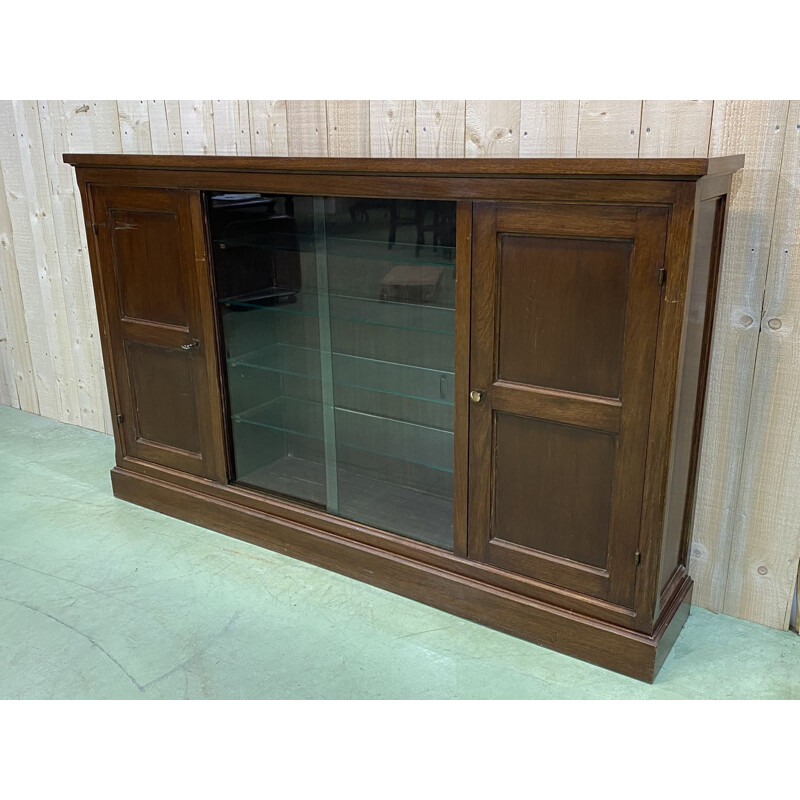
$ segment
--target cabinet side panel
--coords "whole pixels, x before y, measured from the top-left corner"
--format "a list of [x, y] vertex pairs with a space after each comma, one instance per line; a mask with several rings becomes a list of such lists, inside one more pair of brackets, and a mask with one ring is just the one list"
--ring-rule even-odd
[[683, 364], [680, 377], [674, 437], [675, 441], [668, 492], [663, 534], [659, 588], [663, 592], [675, 570], [685, 562], [684, 534], [691, 518], [702, 415], [704, 401], [709, 349], [716, 296], [717, 270], [724, 212], [725, 195], [704, 200], [698, 204], [696, 238], [687, 311]]

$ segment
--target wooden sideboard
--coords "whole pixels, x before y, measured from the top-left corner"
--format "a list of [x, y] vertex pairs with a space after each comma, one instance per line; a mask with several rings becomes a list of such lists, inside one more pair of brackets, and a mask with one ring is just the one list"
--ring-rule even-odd
[[692, 585], [687, 566], [702, 418], [727, 198], [741, 155], [714, 159], [306, 159], [72, 154], [85, 214], [110, 401], [116, 424], [116, 463], [111, 479], [116, 496], [313, 563], [644, 681], [652, 681], [689, 614]]

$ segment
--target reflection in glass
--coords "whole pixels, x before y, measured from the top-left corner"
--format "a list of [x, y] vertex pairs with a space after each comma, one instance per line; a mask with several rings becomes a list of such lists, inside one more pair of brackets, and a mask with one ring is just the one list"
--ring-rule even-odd
[[452, 549], [453, 388], [455, 265], [455, 204], [447, 202], [245, 194], [211, 194], [207, 197], [219, 311], [224, 340], [235, 482], [318, 505], [343, 517]]

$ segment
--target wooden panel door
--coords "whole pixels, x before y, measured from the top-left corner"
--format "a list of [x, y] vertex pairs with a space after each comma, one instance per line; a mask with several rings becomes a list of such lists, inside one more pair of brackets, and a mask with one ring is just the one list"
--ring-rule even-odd
[[470, 385], [471, 389], [468, 545], [469, 557], [549, 583], [630, 607], [633, 601], [655, 349], [657, 335], [667, 216], [664, 209], [606, 206], [478, 203], [474, 206]]
[[92, 207], [99, 245], [101, 282], [109, 330], [123, 455], [221, 481], [225, 474], [219, 387], [217, 381], [212, 298], [205, 256], [200, 198], [197, 192], [144, 188], [94, 187], [92, 194]]

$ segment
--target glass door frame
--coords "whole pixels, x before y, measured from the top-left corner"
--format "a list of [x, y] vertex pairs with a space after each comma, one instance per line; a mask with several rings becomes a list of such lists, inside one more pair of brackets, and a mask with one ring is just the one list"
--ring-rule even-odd
[[[329, 520], [331, 528], [352, 530], [354, 539], [361, 539], [360, 530], [371, 531], [385, 541], [394, 541], [399, 551], [422, 549], [430, 552], [467, 559], [467, 500], [468, 478], [470, 305], [471, 265], [472, 202], [435, 194], [429, 191], [410, 192], [408, 178], [381, 179], [381, 191], [361, 191], [361, 179], [347, 176], [336, 176], [336, 188], [323, 180], [318, 192], [299, 176], [297, 189], [281, 180], [278, 186], [271, 186], [269, 177], [265, 176], [264, 185], [237, 188], [234, 183], [201, 188], [205, 240], [208, 254], [213, 252], [209, 218], [208, 199], [213, 192], [258, 192], [265, 195], [289, 195], [310, 197], [323, 205], [326, 197], [440, 201], [453, 202], [456, 210], [455, 261], [454, 402], [453, 440], [453, 547], [446, 550], [385, 529], [350, 520], [337, 514], [286, 496], [241, 485], [235, 482], [230, 408], [224, 348], [218, 347], [218, 376], [222, 397], [222, 427], [225, 432], [226, 456], [226, 484], [257, 497], [273, 506], [281, 517], [280, 509], [291, 509], [286, 518], [294, 518], [294, 508], [300, 515], [310, 512], [316, 517]], [[213, 271], [213, 261], [209, 254], [207, 261], [215, 310], [218, 306]], [[215, 325], [218, 343], [223, 343], [221, 320], [216, 312]], [[327, 483], [335, 480], [335, 461], [331, 470], [326, 469]], [[393, 183], [399, 184], [397, 193], [390, 191]]]

